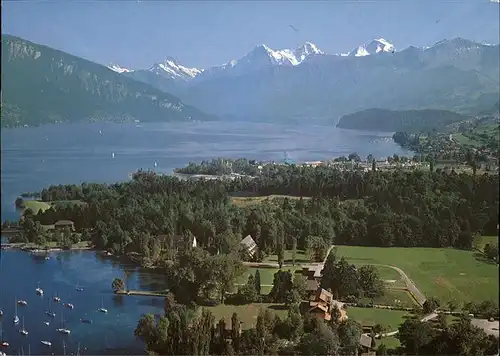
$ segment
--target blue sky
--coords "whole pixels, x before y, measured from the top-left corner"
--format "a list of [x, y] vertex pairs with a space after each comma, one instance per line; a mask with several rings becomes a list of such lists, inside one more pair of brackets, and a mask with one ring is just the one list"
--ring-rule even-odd
[[[499, 5], [488, 0], [461, 0], [457, 1], [435, 0], [312, 1], [240, 1], [236, 0], [220, 1], [106, 1], [63, 1], [7, 0], [2, 2], [2, 33], [8, 33], [43, 44], [104, 64], [112, 62], [131, 68], [146, 68], [168, 56], [176, 58], [184, 65], [204, 68], [240, 58], [258, 44], [264, 43], [275, 49], [296, 47], [307, 41], [315, 43], [319, 48], [328, 53], [337, 53], [350, 51], [358, 45], [378, 37], [383, 37], [395, 45], [397, 49], [413, 45], [422, 46], [429, 45], [445, 38], [460, 37], [491, 43], [499, 43]], [[300, 31], [294, 32], [289, 25], [296, 27]]]

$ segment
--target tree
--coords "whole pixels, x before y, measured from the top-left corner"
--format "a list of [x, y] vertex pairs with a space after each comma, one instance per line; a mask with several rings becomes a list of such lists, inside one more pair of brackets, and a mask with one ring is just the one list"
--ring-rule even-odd
[[415, 355], [419, 355], [422, 347], [427, 344], [432, 340], [433, 334], [432, 327], [427, 323], [423, 323], [418, 320], [412, 319], [407, 319], [399, 328], [399, 339], [403, 347], [408, 354]]
[[336, 259], [336, 250], [334, 247], [330, 252], [326, 259], [322, 272], [321, 287], [327, 290], [333, 290], [335, 281]]
[[431, 297], [425, 301], [423, 305], [423, 309], [424, 313], [433, 313], [440, 305], [439, 300], [433, 297]]
[[372, 265], [365, 265], [358, 268], [359, 283], [364, 295], [365, 296], [372, 299], [384, 294], [384, 284], [380, 277], [377, 269]]
[[367, 162], [370, 163], [372, 163], [374, 160], [374, 158], [372, 154], [368, 154], [367, 158]]
[[255, 273], [255, 281], [254, 279], [255, 285], [255, 289], [257, 293], [257, 294], [260, 298], [261, 292], [261, 279], [259, 270], [257, 269]]
[[112, 289], [115, 291], [120, 291], [125, 289], [125, 285], [123, 281], [119, 278], [114, 278], [114, 280], [112, 282]]
[[290, 292], [286, 298], [286, 305], [299, 305], [302, 300], [306, 297], [307, 287], [306, 276], [298, 275], [293, 278], [292, 285]]
[[240, 327], [241, 327], [239, 318], [238, 317], [237, 313], [233, 313], [232, 315], [231, 322], [231, 339], [234, 351], [238, 354], [240, 347]]
[[339, 348], [339, 338], [337, 334], [323, 322], [316, 324], [314, 330], [309, 333], [304, 334], [299, 343], [298, 347], [302, 355], [337, 355]]
[[340, 339], [342, 345], [344, 350], [351, 354], [356, 354], [359, 346], [360, 338], [362, 333], [362, 329], [360, 324], [350, 319], [345, 320], [347, 321], [342, 322], [339, 326], [338, 331]]
[[327, 244], [323, 238], [319, 236], [309, 236], [307, 239], [307, 250], [309, 255], [313, 261], [314, 262], [322, 262], [326, 256], [325, 255], [328, 248]]
[[292, 275], [290, 271], [286, 271], [278, 270], [274, 275], [273, 286], [271, 290], [270, 294], [269, 294], [273, 301], [277, 303], [287, 303], [290, 297], [289, 294], [291, 293], [293, 284], [292, 279]]
[[294, 235], [292, 238], [292, 264], [294, 267], [296, 263], [297, 247], [297, 239]]

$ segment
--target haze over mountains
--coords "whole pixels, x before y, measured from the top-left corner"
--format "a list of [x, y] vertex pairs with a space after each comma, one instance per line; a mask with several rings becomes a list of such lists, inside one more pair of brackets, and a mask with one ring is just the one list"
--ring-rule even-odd
[[2, 126], [16, 126], [93, 119], [159, 121], [182, 120], [202, 120], [218, 118], [273, 120], [303, 120], [326, 119], [335, 123], [341, 116], [363, 110], [375, 108], [397, 110], [436, 109], [456, 111], [463, 114], [476, 113], [482, 108], [488, 109], [498, 102], [499, 88], [499, 45], [486, 45], [460, 38], [441, 41], [427, 48], [409, 47], [399, 52], [387, 39], [379, 38], [360, 46], [354, 46], [350, 53], [329, 55], [310, 42], [294, 49], [275, 50], [261, 44], [239, 59], [230, 61], [220, 66], [204, 69], [190, 68], [169, 57], [147, 69], [127, 69], [115, 64], [108, 67], [41, 45], [14, 36], [2, 35]]
[[213, 118], [195, 108], [185, 104], [173, 95], [161, 91], [151, 86], [116, 73], [101, 65], [69, 54], [10, 35], [2, 35], [2, 110], [1, 121], [2, 127], [29, 126], [51, 123], [72, 122], [87, 120], [95, 121], [99, 120], [122, 121], [128, 120], [155, 121], [207, 120]]
[[343, 54], [327, 54], [309, 42], [296, 49], [274, 50], [265, 45], [258, 46], [238, 60], [232, 60], [220, 66], [205, 69], [184, 67], [176, 61], [170, 58], [147, 69], [122, 71], [123, 75], [145, 82], [161, 90], [175, 94], [184, 101], [209, 113], [221, 116], [267, 119], [335, 119], [346, 114], [371, 108], [400, 109], [436, 109], [453, 110], [466, 113], [483, 101], [485, 106], [491, 106], [498, 100], [499, 84], [499, 45], [481, 44], [461, 38], [444, 40], [425, 48], [411, 46], [399, 51], [387, 40], [379, 38], [355, 47], [351, 52]]

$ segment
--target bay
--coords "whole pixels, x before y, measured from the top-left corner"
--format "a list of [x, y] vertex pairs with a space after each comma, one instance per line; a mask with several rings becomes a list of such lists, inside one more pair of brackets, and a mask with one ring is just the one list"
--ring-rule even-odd
[[[82, 182], [111, 182], [128, 180], [128, 174], [140, 169], [153, 169], [156, 161], [158, 172], [170, 174], [174, 168], [217, 157], [283, 161], [285, 151], [290, 158], [298, 162], [330, 159], [356, 152], [363, 158], [370, 154], [377, 158], [393, 155], [411, 155], [392, 141], [392, 133], [345, 130], [326, 124], [302, 123], [276, 123], [239, 122], [122, 124], [103, 123], [89, 124], [49, 125], [34, 128], [6, 129], [1, 131], [2, 161], [1, 184], [2, 220], [18, 218], [13, 201], [23, 192], [34, 192], [53, 184], [78, 184]], [[109, 287], [113, 278], [123, 276], [123, 270], [134, 267], [105, 259], [90, 251], [54, 253], [48, 261], [19, 251], [2, 251], [0, 262], [0, 307], [4, 310], [3, 324], [5, 337], [11, 344], [8, 354], [17, 354], [21, 347], [27, 352], [29, 344], [33, 354], [61, 354], [63, 339], [68, 346], [67, 353], [75, 352], [79, 342], [83, 354], [123, 353], [124, 348], [127, 352], [142, 353], [141, 345], [134, 338], [133, 331], [141, 314], [152, 312], [158, 314], [163, 313], [163, 300], [158, 298], [127, 296], [117, 300]], [[58, 306], [57, 316], [48, 327], [43, 324], [48, 298], [57, 292], [63, 300], [75, 304], [75, 310], [63, 310], [67, 325], [72, 331], [70, 336], [64, 337], [54, 330], [60, 326], [62, 306]], [[132, 278], [130, 288], [157, 289], [162, 285], [161, 276], [137, 269]], [[19, 307], [19, 317], [24, 316], [29, 335], [23, 338], [12, 322], [15, 298], [28, 300], [28, 308]], [[37, 281], [46, 292], [44, 297], [38, 297], [35, 293]], [[46, 339], [53, 342], [53, 350], [47, 350], [39, 341]], [[100, 306], [102, 297], [109, 314], [101, 314], [96, 311]], [[92, 325], [80, 323], [81, 317], [89, 317], [95, 321]], [[83, 293], [76, 292], [76, 283], [80, 283], [85, 289]]]

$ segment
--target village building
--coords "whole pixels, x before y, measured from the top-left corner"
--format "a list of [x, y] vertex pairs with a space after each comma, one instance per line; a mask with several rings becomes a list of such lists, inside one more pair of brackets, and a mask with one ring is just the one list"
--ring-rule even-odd
[[366, 334], [361, 334], [359, 342], [362, 349], [362, 351], [361, 356], [375, 356], [376, 352], [372, 350], [371, 345], [372, 347], [372, 337]]
[[344, 303], [334, 300], [332, 294], [326, 290], [321, 288], [318, 288], [315, 294], [310, 296], [309, 309], [309, 313], [326, 321], [330, 321], [332, 317], [332, 312], [334, 308], [337, 308], [340, 313], [338, 321], [343, 321], [347, 319], [347, 314], [343, 307]]
[[250, 257], [254, 257], [258, 250], [258, 247], [256, 243], [251, 236], [252, 235], [248, 235], [243, 239], [241, 240], [240, 244], [243, 249], [247, 252]]
[[72, 231], [75, 231], [74, 223], [72, 221], [68, 220], [58, 220], [54, 225], [54, 229], [59, 229], [61, 230], [67, 227]]
[[322, 263], [317, 265], [315, 265], [304, 267], [303, 266], [302, 273], [306, 278], [306, 288], [307, 292], [311, 295], [316, 293], [316, 292], [320, 286], [321, 276], [321, 274], [323, 267]]

